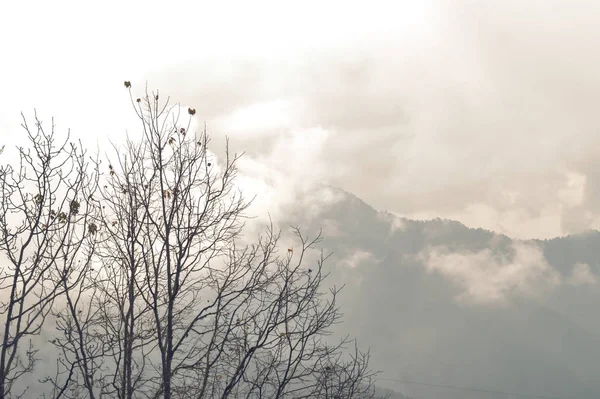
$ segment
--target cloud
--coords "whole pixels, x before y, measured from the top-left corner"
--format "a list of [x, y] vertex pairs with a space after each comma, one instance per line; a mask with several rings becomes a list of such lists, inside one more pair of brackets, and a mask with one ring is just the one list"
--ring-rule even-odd
[[342, 199], [343, 195], [333, 188], [320, 184], [309, 178], [305, 179], [294, 179], [289, 170], [272, 167], [268, 160], [256, 160], [250, 157], [240, 158], [239, 165], [241, 172], [236, 183], [248, 199], [253, 198], [251, 213], [264, 221], [269, 215], [276, 221], [288, 220], [286, 221], [300, 220], [304, 223], [310, 223], [320, 217], [320, 213]]
[[560, 284], [560, 276], [546, 261], [541, 250], [534, 246], [517, 242], [512, 245], [512, 255], [495, 253], [488, 249], [477, 252], [450, 252], [445, 248], [435, 247], [421, 254], [421, 258], [429, 272], [440, 274], [455, 284], [460, 291], [457, 300], [464, 303], [486, 304], [505, 303], [515, 296], [526, 297], [535, 297]]
[[[216, 138], [229, 134], [237, 147], [247, 150], [247, 156], [271, 169], [285, 169], [288, 178], [321, 181], [348, 189], [379, 209], [386, 209], [399, 215], [455, 218], [470, 226], [491, 229], [517, 238], [550, 237], [600, 227], [600, 169], [594, 159], [600, 144], [595, 132], [598, 125], [596, 106], [600, 85], [594, 66], [600, 59], [589, 43], [600, 31], [591, 17], [599, 6], [585, 1], [541, 3], [533, 1], [527, 6], [516, 0], [495, 0], [487, 2], [424, 2], [420, 9], [412, 9], [403, 3], [401, 15], [414, 16], [424, 24], [410, 24], [408, 17], [395, 24], [383, 18], [380, 31], [368, 23], [363, 40], [339, 37], [336, 52], [324, 44], [313, 49], [290, 39], [288, 49], [253, 57], [235, 52], [226, 57], [192, 62], [152, 75], [152, 79], [198, 107]], [[394, 14], [384, 7], [380, 14]]]
[[404, 231], [406, 228], [406, 224], [405, 220], [398, 216], [394, 214], [389, 212], [384, 211], [377, 213], [377, 218], [385, 222], [389, 223], [390, 227], [390, 234], [394, 234], [397, 231]]
[[596, 275], [592, 271], [589, 265], [584, 263], [578, 263], [573, 266], [572, 273], [568, 280], [568, 283], [576, 286], [583, 285], [593, 285], [597, 284], [598, 279]]
[[[31, 22], [48, 33], [42, 37], [21, 29], [16, 17], [0, 25], [14, 40], [8, 44], [6, 57], [22, 60], [0, 77], [5, 92], [1, 106], [11, 118], [0, 121], [3, 139], [11, 146], [19, 125], [18, 110], [36, 107], [58, 118], [59, 128], [72, 127], [75, 135], [84, 136], [92, 145], [108, 136], [121, 137], [130, 110], [121, 81], [132, 80], [136, 93], [147, 79], [150, 87], [198, 110], [197, 119], [206, 121], [216, 144], [222, 144], [225, 135], [230, 135], [232, 148], [269, 170], [282, 171], [288, 180], [325, 182], [354, 193], [374, 206], [403, 216], [456, 218], [466, 224], [502, 232], [517, 238], [550, 237], [600, 227], [600, 179], [597, 104], [600, 82], [595, 66], [600, 63], [600, 56], [592, 45], [600, 30], [594, 18], [600, 5], [591, 1], [492, 0], [484, 2], [377, 1], [365, 7], [334, 1], [325, 5], [312, 1], [291, 10], [272, 1], [261, 1], [251, 6], [236, 5], [236, 14], [225, 4], [158, 7], [150, 5], [108, 6], [100, 12], [115, 21], [108, 35], [87, 11], [75, 20], [55, 7], [46, 8]], [[164, 18], [177, 22], [177, 35], [166, 35], [160, 29], [148, 30], [147, 39], [132, 47], [125, 38], [136, 37], [136, 28]], [[61, 60], [38, 69], [39, 59]], [[10, 15], [20, 15], [28, 10], [16, 4]], [[100, 114], [110, 118], [90, 117]]]
[[369, 252], [361, 250], [356, 250], [339, 262], [339, 265], [352, 269], [356, 268], [358, 266], [362, 263], [366, 261], [370, 261], [374, 260], [374, 255]]

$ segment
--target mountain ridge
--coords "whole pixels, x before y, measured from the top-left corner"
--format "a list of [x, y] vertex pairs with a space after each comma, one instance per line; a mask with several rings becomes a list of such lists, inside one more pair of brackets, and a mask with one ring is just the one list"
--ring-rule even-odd
[[[337, 195], [337, 199], [309, 209], [319, 209], [308, 218], [282, 221], [282, 226], [302, 224], [305, 232], [314, 232], [323, 227], [322, 247], [333, 254], [328, 263], [332, 281], [346, 286], [340, 297], [345, 322], [336, 333], [349, 333], [372, 350], [374, 368], [385, 370], [384, 377], [392, 379], [423, 381], [433, 384], [488, 388], [492, 390], [533, 395], [578, 398], [597, 398], [600, 390], [594, 370], [600, 369], [600, 322], [594, 314], [600, 305], [600, 260], [595, 249], [600, 247], [600, 232], [593, 230], [580, 234], [550, 239], [520, 240], [479, 228], [470, 228], [457, 221], [447, 219], [413, 220], [375, 209], [353, 194], [331, 186], [323, 186], [318, 189], [331, 191], [323, 195], [309, 193], [312, 201]], [[482, 399], [494, 396], [461, 392], [437, 392], [430, 387], [387, 385], [412, 397]], [[306, 201], [299, 196], [293, 215], [308, 215], [307, 209], [300, 209]], [[578, 269], [580, 279], [573, 279]]]

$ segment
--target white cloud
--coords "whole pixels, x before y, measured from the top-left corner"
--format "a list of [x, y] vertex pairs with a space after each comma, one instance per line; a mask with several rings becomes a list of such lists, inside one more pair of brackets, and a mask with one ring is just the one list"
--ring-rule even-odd
[[565, 186], [558, 191], [558, 199], [562, 201], [566, 205], [572, 207], [577, 206], [582, 204], [585, 198], [585, 190], [587, 177], [581, 173], [567, 172], [566, 174], [567, 180]]
[[361, 250], [356, 250], [345, 258], [341, 260], [339, 264], [343, 267], [347, 267], [348, 268], [353, 269], [360, 265], [361, 263], [374, 260], [374, 255], [369, 252]]
[[592, 271], [589, 265], [584, 263], [578, 263], [573, 266], [572, 273], [568, 280], [568, 283], [576, 286], [583, 285], [594, 285], [598, 282], [598, 278]]
[[268, 137], [283, 129], [290, 129], [293, 122], [298, 119], [294, 115], [295, 111], [294, 104], [287, 100], [281, 99], [275, 99], [275, 100], [243, 106], [234, 111], [230, 114], [217, 120], [216, 123], [221, 125], [219, 128], [236, 136], [236, 139], [245, 140], [250, 134], [255, 139], [262, 137], [266, 139], [273, 139]]
[[[246, 196], [250, 198], [256, 196], [250, 212], [264, 221], [268, 213], [275, 221], [292, 220], [299, 216], [303, 223], [308, 223], [319, 217], [321, 211], [339, 201], [344, 196], [337, 191], [321, 184], [329, 174], [328, 170], [336, 167], [325, 156], [327, 140], [331, 132], [320, 128], [311, 129], [294, 129], [272, 138], [265, 139], [265, 145], [272, 145], [272, 150], [266, 155], [248, 154], [241, 158], [238, 165], [240, 173], [237, 181]], [[303, 211], [302, 215], [295, 214], [298, 210]]]
[[[266, 58], [235, 59], [229, 80], [234, 84], [213, 85], [191, 66], [162, 76], [180, 93], [189, 92], [189, 84], [178, 84], [178, 75], [196, 76], [200, 101], [219, 119], [213, 134], [232, 134], [232, 139], [258, 159], [269, 158], [284, 166], [289, 179], [322, 179], [354, 193], [376, 207], [411, 217], [421, 214], [457, 219], [467, 224], [505, 233], [516, 238], [549, 237], [585, 230], [598, 221], [600, 207], [589, 217], [582, 217], [593, 203], [594, 167], [590, 161], [600, 144], [594, 134], [596, 115], [590, 93], [599, 91], [600, 83], [584, 65], [595, 65], [594, 54], [583, 50], [595, 28], [590, 25], [582, 27], [564, 23], [555, 11], [530, 8], [522, 10], [516, 1], [491, 1], [489, 7], [460, 3], [419, 14], [428, 20], [428, 30], [417, 35], [370, 36], [369, 41], [354, 42], [354, 47], [341, 46], [334, 54], [304, 48], [291, 58], [281, 52]], [[523, 22], [539, 16], [553, 28], [552, 37], [577, 49], [555, 46]], [[569, 12], [583, 18], [588, 11], [579, 3]], [[306, 133], [307, 146], [294, 131], [311, 132], [312, 128], [327, 134]], [[582, 62], [565, 65], [561, 51]], [[529, 48], [538, 48], [544, 57], [544, 66]], [[299, 148], [292, 154], [282, 145]], [[508, 23], [516, 18], [516, 27]], [[489, 49], [498, 49], [502, 57]], [[571, 98], [563, 95], [568, 88]]]
[[390, 225], [390, 235], [398, 231], [404, 231], [406, 227], [406, 224], [402, 218], [392, 213], [385, 211], [381, 212], [378, 212], [377, 215], [378, 218], [389, 223]]
[[537, 247], [521, 243], [514, 243], [512, 248], [513, 252], [512, 256], [495, 253], [488, 249], [477, 252], [449, 252], [444, 248], [433, 248], [421, 255], [428, 271], [432, 273], [438, 273], [451, 281], [459, 288], [460, 292], [457, 298], [459, 301], [480, 304], [504, 303], [515, 296], [535, 297], [560, 284], [560, 276], [546, 261], [541, 250]]
[[[368, 7], [342, 2], [311, 2], [291, 9], [271, 0], [248, 5], [219, 3], [176, 1], [166, 6], [150, 2], [107, 2], [92, 11], [75, 2], [11, 4], [0, 18], [0, 35], [11, 38], [2, 50], [5, 59], [15, 59], [0, 76], [3, 93], [0, 105], [7, 117], [0, 121], [0, 139], [11, 144], [19, 130], [19, 111], [36, 107], [46, 115], [55, 115], [60, 129], [68, 127], [91, 143], [121, 137], [131, 112], [121, 81], [131, 80], [137, 93], [149, 78], [149, 85], [198, 110], [197, 118], [208, 121], [209, 132], [218, 138], [230, 133], [233, 145], [289, 180], [322, 180], [354, 193], [375, 207], [406, 216], [426, 215], [458, 219], [466, 224], [498, 231], [518, 238], [549, 237], [600, 226], [600, 171], [596, 158], [600, 145], [597, 132], [598, 55], [590, 45], [600, 32], [593, 18], [600, 6], [585, 0], [536, 2], [524, 8], [521, 1], [446, 2], [406, 1], [368, 3]], [[163, 20], [173, 21], [173, 34], [165, 34]], [[143, 32], [147, 40], [134, 40]]]

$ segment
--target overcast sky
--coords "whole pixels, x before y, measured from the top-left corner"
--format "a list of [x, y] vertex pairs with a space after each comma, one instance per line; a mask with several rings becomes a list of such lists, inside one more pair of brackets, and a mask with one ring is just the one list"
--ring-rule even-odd
[[600, 40], [600, 2], [575, 0], [328, 1], [283, 2], [279, 1], [223, 2], [148, 2], [79, 2], [15, 1], [3, 6], [0, 15], [0, 90], [0, 141], [11, 144], [23, 137], [19, 127], [21, 110], [30, 115], [35, 106], [47, 122], [54, 115], [59, 129], [71, 131], [91, 143], [122, 139], [132, 114], [122, 81], [131, 79], [135, 93], [141, 93], [145, 82], [183, 104], [197, 108], [197, 123], [205, 121], [217, 147], [229, 134], [233, 150], [248, 153], [241, 165], [245, 189], [260, 194], [255, 212], [275, 211], [281, 204], [294, 200], [294, 191], [309, 188], [313, 182], [326, 182], [354, 193], [378, 209], [416, 218], [445, 217], [519, 238], [546, 238], [600, 227], [600, 84], [598, 44]]

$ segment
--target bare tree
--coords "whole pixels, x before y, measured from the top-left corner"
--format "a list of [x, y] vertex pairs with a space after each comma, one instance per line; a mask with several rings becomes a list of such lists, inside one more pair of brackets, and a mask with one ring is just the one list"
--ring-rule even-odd
[[[53, 120], [51, 131], [46, 132], [36, 114], [35, 127], [30, 128], [24, 116], [22, 125], [28, 135], [29, 147], [18, 147], [19, 161], [17, 165], [8, 164], [0, 167], [0, 287], [2, 294], [0, 305], [2, 340], [0, 350], [0, 398], [25, 396], [27, 385], [22, 377], [35, 369], [37, 349], [29, 339], [39, 334], [56, 298], [69, 288], [69, 282], [78, 280], [76, 263], [89, 261], [89, 237], [94, 234], [94, 226], [90, 221], [93, 195], [97, 185], [96, 162], [88, 160], [80, 142], [76, 145], [70, 142], [68, 137], [63, 141], [57, 141]], [[17, 382], [22, 382], [21, 387], [16, 388]]]
[[[70, 290], [63, 290], [67, 305], [62, 311], [65, 315], [56, 325], [62, 336], [54, 342], [62, 353], [59, 374], [49, 380], [54, 388], [54, 397], [183, 398], [313, 398], [373, 398], [372, 378], [377, 374], [368, 370], [368, 355], [355, 350], [354, 356], [342, 357], [348, 338], [333, 345], [328, 337], [330, 328], [341, 316], [335, 300], [338, 288], [324, 294], [323, 254], [307, 267], [307, 255], [320, 241], [320, 234], [310, 241], [295, 228], [299, 248], [279, 252], [280, 235], [271, 224], [255, 244], [240, 246], [240, 240], [249, 203], [235, 187], [237, 155], [230, 156], [227, 145], [223, 161], [219, 163], [209, 150], [209, 138], [205, 130], [196, 134], [189, 132], [195, 109], [187, 108], [188, 118], [181, 117], [179, 107], [160, 102], [158, 94], [146, 92], [142, 98], [131, 99], [141, 123], [141, 138], [128, 139], [124, 147], [115, 146], [116, 154], [109, 162], [100, 191], [101, 208], [97, 223], [99, 232], [89, 252], [94, 254], [94, 264]], [[124, 84], [131, 92], [130, 82]]]

